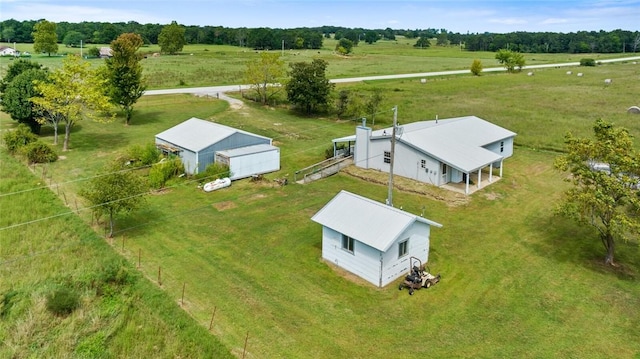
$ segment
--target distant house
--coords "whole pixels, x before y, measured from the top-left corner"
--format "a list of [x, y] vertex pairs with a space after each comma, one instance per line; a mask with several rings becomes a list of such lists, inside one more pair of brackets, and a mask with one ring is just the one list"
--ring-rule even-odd
[[280, 149], [272, 145], [272, 139], [262, 136], [212, 122], [196, 118], [192, 118], [155, 135], [155, 145], [166, 154], [174, 154], [180, 157], [188, 174], [195, 174], [204, 171], [206, 167], [215, 162], [220, 162], [229, 165], [232, 174], [230, 179], [238, 179], [258, 174], [269, 173], [280, 169]]
[[17, 51], [13, 48], [5, 46], [0, 46], [0, 56], [19, 56], [19, 52]]
[[322, 225], [322, 258], [362, 278], [376, 286], [383, 287], [409, 272], [410, 257], [416, 257], [426, 263], [429, 257], [430, 231], [431, 227], [442, 227], [442, 225], [433, 221], [343, 190], [313, 216], [312, 220]]
[[110, 58], [113, 56], [112, 49], [109, 47], [100, 47], [99, 52], [99, 57], [102, 58]]
[[[515, 133], [475, 116], [462, 117], [439, 120], [414, 122], [397, 127], [394, 163], [394, 174], [436, 186], [443, 186], [451, 183], [464, 184], [464, 192], [469, 195], [471, 182], [480, 188], [483, 180], [490, 183], [494, 181], [494, 168], [499, 170], [499, 177], [502, 177], [503, 160], [513, 155], [513, 148]], [[390, 172], [392, 127], [374, 131], [364, 124], [356, 128], [356, 135], [332, 140], [335, 144], [342, 142], [354, 143], [354, 164], [360, 168], [373, 169]]]

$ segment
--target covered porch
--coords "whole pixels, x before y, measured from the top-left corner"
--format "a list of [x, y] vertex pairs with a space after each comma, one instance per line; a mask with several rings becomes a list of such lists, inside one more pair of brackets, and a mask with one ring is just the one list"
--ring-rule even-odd
[[469, 195], [501, 179], [502, 175], [503, 164], [500, 160], [500, 168], [494, 168], [492, 164], [474, 171], [465, 172], [463, 178], [463, 182], [449, 182], [441, 186], [443, 188], [467, 195]]

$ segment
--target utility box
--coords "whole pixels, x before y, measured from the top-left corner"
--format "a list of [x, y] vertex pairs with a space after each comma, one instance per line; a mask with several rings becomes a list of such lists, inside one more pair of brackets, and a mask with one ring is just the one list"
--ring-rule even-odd
[[250, 146], [227, 150], [216, 151], [215, 158], [216, 163], [228, 165], [231, 173], [230, 179], [235, 180], [276, 171], [280, 170], [280, 152], [279, 148], [271, 145], [263, 144]]

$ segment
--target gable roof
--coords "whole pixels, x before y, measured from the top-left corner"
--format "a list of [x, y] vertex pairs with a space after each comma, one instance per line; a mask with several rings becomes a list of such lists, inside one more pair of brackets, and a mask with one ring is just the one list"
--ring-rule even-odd
[[415, 222], [420, 222], [437, 227], [442, 227], [441, 224], [364, 197], [342, 190], [329, 202], [311, 218], [315, 222], [355, 239], [380, 251], [386, 251], [398, 238], [401, 234]]
[[156, 138], [166, 141], [191, 151], [197, 152], [234, 134], [240, 133], [256, 137], [268, 139], [268, 138], [230, 127], [212, 122], [193, 117], [156, 135]]
[[[482, 147], [492, 143], [514, 137], [515, 133], [475, 116], [460, 117], [440, 120], [424, 121], [415, 122], [400, 126], [402, 132], [398, 135], [397, 140], [464, 172], [472, 172], [484, 167], [489, 164], [500, 160], [504, 157]], [[389, 139], [392, 132], [392, 127], [373, 131], [371, 135], [371, 140]], [[348, 136], [338, 139], [333, 142], [355, 141], [355, 136]]]

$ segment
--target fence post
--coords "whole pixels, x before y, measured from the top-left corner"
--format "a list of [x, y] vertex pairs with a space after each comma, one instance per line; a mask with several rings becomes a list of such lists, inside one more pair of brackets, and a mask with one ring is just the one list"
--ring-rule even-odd
[[209, 332], [212, 328], [212, 326], [214, 321], [215, 313], [216, 315], [217, 306], [214, 306], [214, 308], [211, 319], [209, 327]]
[[186, 283], [183, 283], [182, 293], [181, 302], [181, 306], [185, 305], [184, 304], [184, 296]]
[[247, 332], [244, 345], [243, 353], [242, 358], [244, 359], [246, 354], [246, 350], [249, 334], [248, 330]]
[[158, 283], [161, 287], [162, 284], [161, 277], [161, 266], [159, 266], [158, 271]]

